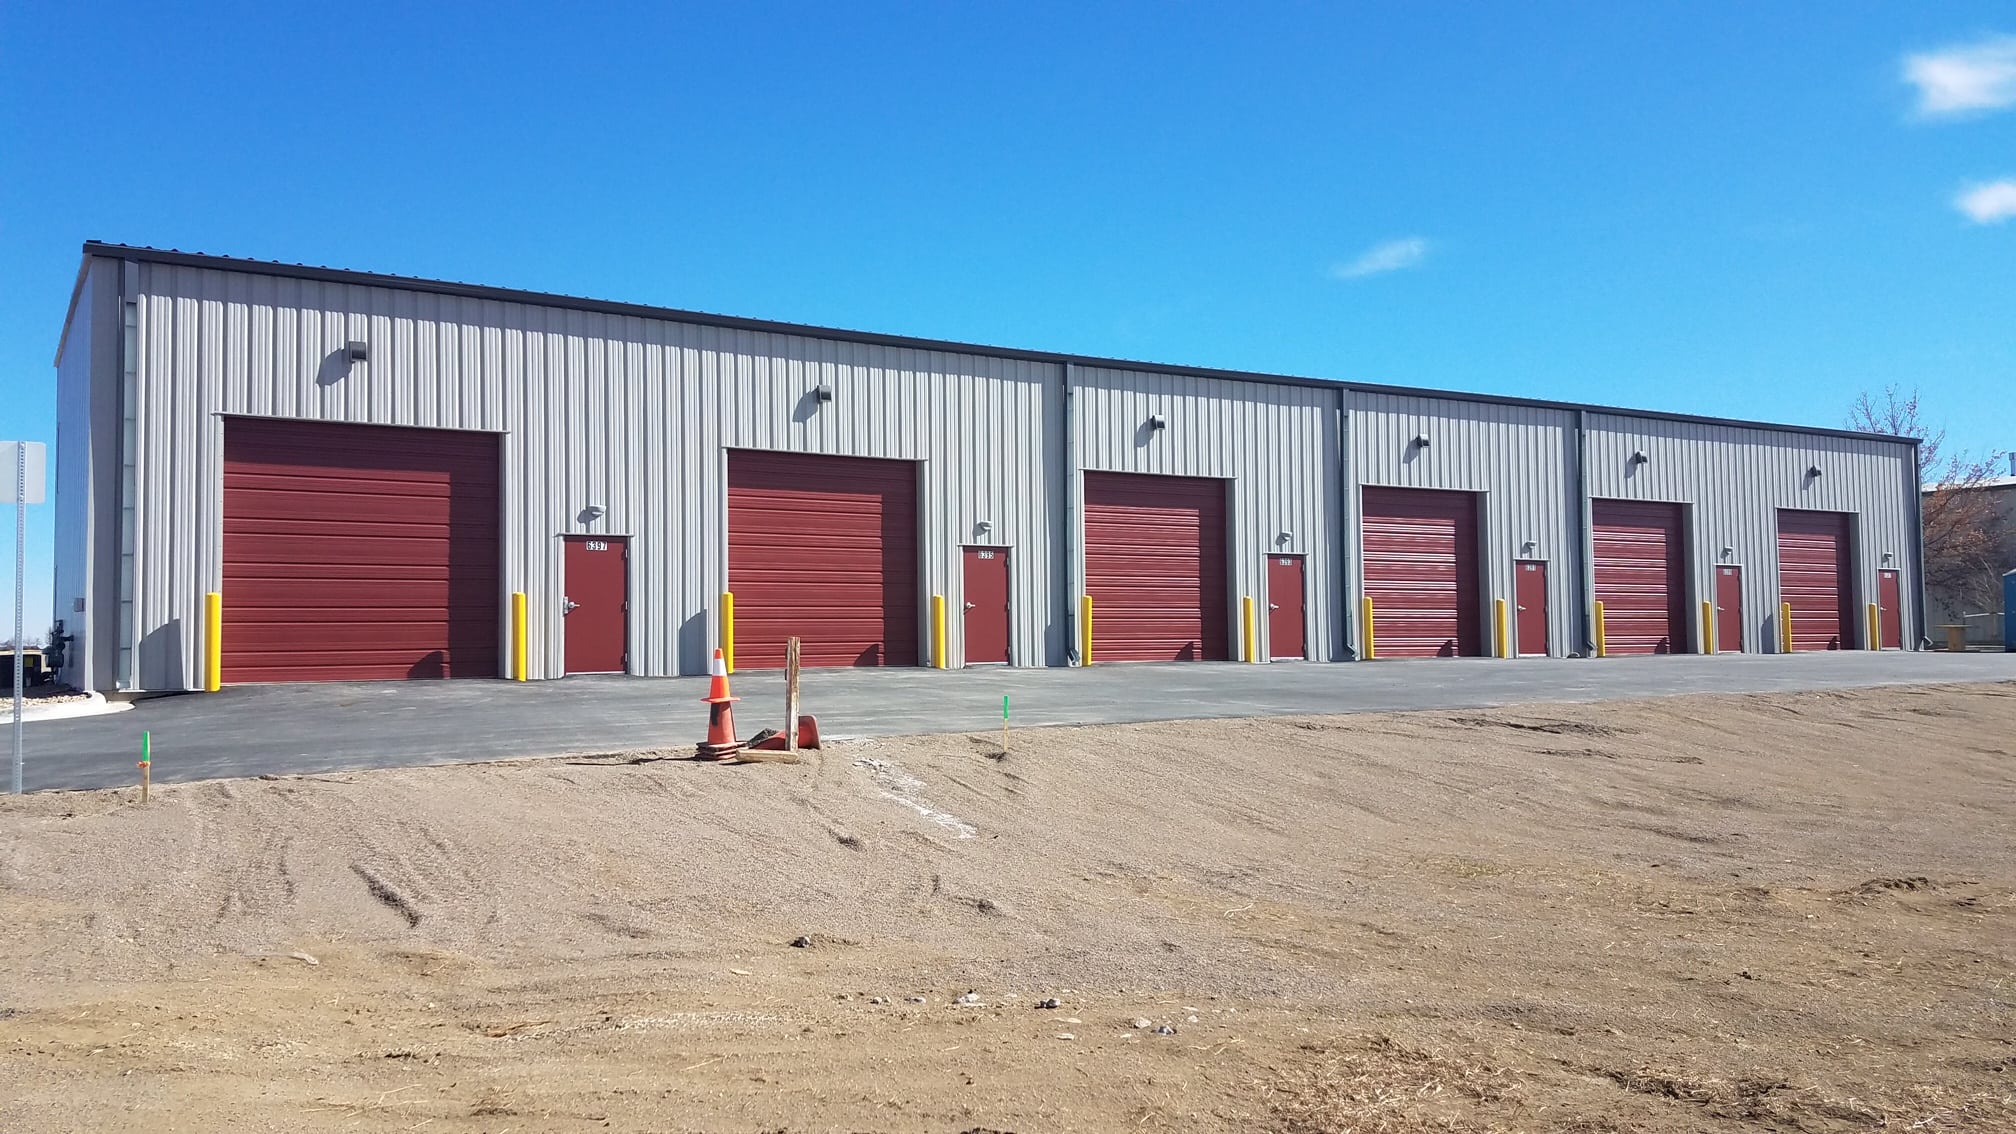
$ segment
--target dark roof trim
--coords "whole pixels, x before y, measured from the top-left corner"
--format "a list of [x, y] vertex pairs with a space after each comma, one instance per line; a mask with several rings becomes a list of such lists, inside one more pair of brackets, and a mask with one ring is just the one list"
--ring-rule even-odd
[[1919, 439], [1835, 429], [1517, 397], [1177, 365], [1001, 347], [830, 328], [497, 287], [92, 241], [83, 244], [83, 254], [198, 268], [244, 272], [332, 283], [382, 287], [462, 297], [884, 346], [1051, 363], [1272, 384], [1346, 389], [1368, 393], [1433, 398], [1484, 404], [1601, 413], [1654, 420], [1745, 428], [1918, 445]]

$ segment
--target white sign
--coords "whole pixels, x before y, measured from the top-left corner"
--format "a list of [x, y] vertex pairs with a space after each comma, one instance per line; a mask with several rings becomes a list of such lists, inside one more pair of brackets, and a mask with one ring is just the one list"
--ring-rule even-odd
[[[41, 442], [0, 442], [0, 504], [44, 504], [46, 492], [46, 445]], [[17, 495], [17, 477], [18, 463], [25, 450], [25, 495]]]

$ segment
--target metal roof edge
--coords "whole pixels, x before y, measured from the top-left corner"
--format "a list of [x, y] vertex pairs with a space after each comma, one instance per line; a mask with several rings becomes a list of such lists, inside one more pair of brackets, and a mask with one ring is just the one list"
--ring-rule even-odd
[[70, 333], [79, 301], [89, 274], [91, 257], [91, 244], [87, 242], [85, 253], [81, 261], [74, 281], [61, 331], [51, 366], [60, 367], [68, 345]]
[[1921, 439], [1850, 430], [1522, 397], [1172, 364], [997, 346], [843, 329], [493, 286], [87, 240], [83, 245], [84, 258], [99, 255], [180, 266], [238, 271], [325, 282], [382, 287], [735, 329], [929, 351], [1139, 372], [1320, 388], [1572, 412], [1579, 411], [1652, 420], [1916, 445]]

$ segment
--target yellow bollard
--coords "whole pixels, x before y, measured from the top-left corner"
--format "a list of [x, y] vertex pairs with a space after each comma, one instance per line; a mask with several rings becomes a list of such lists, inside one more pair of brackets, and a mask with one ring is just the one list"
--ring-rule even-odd
[[945, 600], [942, 595], [932, 595], [931, 607], [933, 655], [933, 667], [940, 669], [948, 668], [946, 653], [946, 615]]
[[1878, 650], [1882, 649], [1880, 618], [1880, 609], [1877, 603], [1868, 603], [1867, 608], [1867, 632], [1865, 642], [1865, 648], [1871, 650]]
[[1781, 603], [1779, 619], [1780, 637], [1780, 652], [1788, 654], [1794, 652], [1792, 618], [1792, 609], [1789, 603]]
[[513, 592], [511, 604], [512, 662], [512, 679], [522, 682], [529, 680], [529, 664], [527, 597], [526, 592]]
[[205, 597], [205, 691], [216, 692], [221, 689], [221, 592], [208, 592]]
[[1093, 598], [1089, 595], [1083, 595], [1080, 604], [1080, 665], [1085, 666], [1093, 665]]
[[1711, 655], [1719, 653], [1719, 646], [1716, 639], [1716, 630], [1713, 612], [1713, 603], [1709, 600], [1701, 600], [1701, 653]]
[[1260, 660], [1257, 633], [1255, 600], [1250, 596], [1242, 596], [1242, 620], [1246, 662], [1257, 664]]
[[1500, 658], [1512, 658], [1514, 653], [1510, 636], [1509, 606], [1506, 599], [1499, 598], [1494, 600], [1495, 606], [1495, 621], [1497, 641], [1497, 653]]
[[734, 671], [735, 644], [734, 627], [734, 597], [732, 593], [724, 591], [721, 595], [720, 616], [720, 646], [726, 671], [731, 675]]
[[1607, 657], [1607, 644], [1605, 618], [1605, 604], [1599, 600], [1594, 602], [1594, 616], [1595, 656], [1599, 658]]
[[1375, 660], [1377, 656], [1374, 616], [1374, 599], [1368, 595], [1361, 599], [1361, 614], [1363, 641], [1363, 659], [1368, 660]]

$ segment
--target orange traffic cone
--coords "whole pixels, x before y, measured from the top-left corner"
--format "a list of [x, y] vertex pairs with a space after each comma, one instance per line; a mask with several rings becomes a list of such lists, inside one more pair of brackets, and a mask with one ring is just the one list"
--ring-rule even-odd
[[732, 717], [731, 703], [739, 699], [730, 695], [725, 658], [722, 650], [716, 648], [710, 668], [711, 677], [710, 690], [702, 702], [710, 705], [709, 726], [706, 740], [697, 746], [696, 753], [700, 758], [720, 760], [729, 758], [740, 752], [743, 746], [736, 738]]

